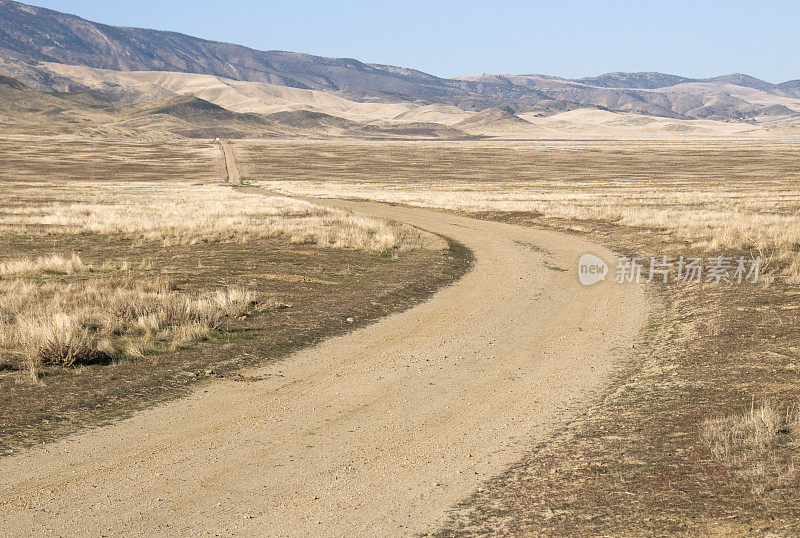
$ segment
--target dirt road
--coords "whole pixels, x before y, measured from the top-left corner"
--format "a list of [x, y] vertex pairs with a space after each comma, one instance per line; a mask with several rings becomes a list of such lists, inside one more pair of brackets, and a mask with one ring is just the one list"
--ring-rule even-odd
[[570, 236], [422, 210], [365, 203], [340, 203], [356, 210], [409, 223], [454, 238], [475, 251], [476, 265], [466, 277], [419, 306], [256, 371], [266, 379], [255, 383], [220, 381], [189, 397], [141, 413], [128, 420], [0, 460], [0, 534], [118, 535], [131, 534], [353, 535], [403, 535], [435, 530], [449, 507], [480, 487], [482, 481], [506, 469], [536, 440], [544, 438], [602, 383], [618, 358], [626, 352], [645, 320], [647, 305], [640, 287], [602, 283], [588, 289], [576, 282], [576, 257], [587, 251], [611, 257], [609, 252]]
[[241, 183], [241, 175], [235, 159], [235, 155], [233, 150], [227, 142], [220, 141], [220, 146], [223, 152], [224, 159], [226, 170], [228, 183], [237, 184]]

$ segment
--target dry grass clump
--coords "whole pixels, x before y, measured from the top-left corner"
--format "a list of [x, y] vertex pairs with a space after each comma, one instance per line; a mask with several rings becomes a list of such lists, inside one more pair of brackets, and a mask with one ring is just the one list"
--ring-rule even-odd
[[732, 466], [741, 477], [748, 481], [753, 492], [759, 494], [790, 481], [795, 481], [798, 477], [794, 462], [794, 455], [800, 446], [800, 417], [787, 409], [781, 411], [769, 402], [764, 402], [757, 409], [754, 405], [748, 413], [707, 420], [703, 426], [702, 436], [714, 456]]
[[315, 244], [325, 247], [347, 248], [376, 251], [428, 248], [441, 248], [441, 243], [432, 236], [405, 225], [322, 207], [311, 203], [282, 196], [266, 195], [260, 192], [247, 192], [219, 185], [157, 184], [143, 182], [118, 184], [84, 182], [70, 185], [65, 193], [53, 188], [51, 197], [43, 199], [39, 184], [34, 192], [23, 183], [10, 192], [0, 217], [0, 231], [5, 233], [48, 234], [119, 234], [139, 240], [160, 241], [166, 245], [229, 241], [245, 241], [256, 238], [286, 237], [292, 241]]
[[53, 255], [34, 259], [26, 258], [17, 259], [4, 262], [0, 262], [0, 277], [13, 277], [17, 276], [41, 273], [46, 274], [59, 274], [66, 275], [90, 270], [90, 267], [84, 264], [79, 256], [73, 254], [69, 257], [65, 257], [58, 255]]
[[221, 327], [228, 320], [244, 313], [252, 303], [252, 293], [238, 288], [189, 295], [179, 292], [166, 280], [144, 282], [124, 279], [93, 279], [85, 282], [36, 284], [21, 280], [0, 281], [0, 364], [12, 369], [27, 369], [34, 373], [42, 366], [65, 366], [100, 363], [123, 357], [141, 357], [152, 352], [175, 349], [206, 338], [210, 332]]

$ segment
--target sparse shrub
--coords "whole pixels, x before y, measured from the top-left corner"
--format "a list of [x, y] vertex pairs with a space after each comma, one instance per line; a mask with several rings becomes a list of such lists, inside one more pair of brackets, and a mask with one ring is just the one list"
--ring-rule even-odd
[[790, 480], [796, 480], [794, 456], [800, 444], [800, 420], [797, 414], [788, 409], [780, 410], [770, 402], [764, 402], [759, 406], [752, 405], [750, 412], [706, 420], [703, 426], [702, 437], [714, 456], [732, 466], [740, 477], [746, 480], [754, 493], [760, 494]]
[[44, 366], [67, 366], [93, 364], [124, 357], [140, 358], [158, 349], [176, 349], [206, 338], [209, 332], [219, 328], [226, 320], [242, 315], [252, 305], [252, 295], [249, 291], [233, 288], [189, 295], [176, 290], [168, 279], [139, 282], [132, 279], [98, 279], [68, 284], [54, 282], [37, 285], [22, 281], [0, 281], [0, 364], [33, 372]]
[[25, 363], [30, 368], [31, 364], [48, 365], [71, 366], [76, 363], [87, 364], [93, 363], [102, 356], [97, 347], [96, 338], [90, 332], [89, 328], [83, 325], [71, 315], [59, 312], [51, 313], [40, 312], [20, 318], [13, 328], [15, 332], [16, 346], [25, 358]]

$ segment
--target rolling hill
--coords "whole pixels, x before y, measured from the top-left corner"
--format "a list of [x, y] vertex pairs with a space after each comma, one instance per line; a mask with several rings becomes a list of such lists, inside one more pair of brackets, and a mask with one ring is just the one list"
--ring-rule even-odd
[[532, 123], [517, 116], [508, 110], [497, 108], [488, 108], [469, 117], [455, 124], [454, 127], [470, 133], [495, 135], [500, 134], [520, 134], [524, 133], [529, 134], [537, 130], [537, 127]]
[[37, 91], [10, 77], [0, 77], [0, 128], [6, 134], [130, 134], [147, 136], [170, 133], [192, 138], [297, 137], [346, 137], [372, 139], [408, 138], [457, 139], [469, 137], [466, 132], [437, 123], [413, 121], [364, 123], [320, 112], [305, 110], [287, 110], [266, 114], [254, 112], [235, 112], [201, 98], [190, 95], [173, 95], [132, 104], [119, 103], [90, 91], [58, 93]]
[[[460, 137], [466, 133], [497, 136], [503, 133], [536, 132], [537, 124], [529, 119], [555, 117], [580, 109], [665, 118], [671, 121], [703, 120], [771, 128], [784, 124], [796, 126], [800, 109], [800, 80], [774, 84], [743, 74], [698, 79], [653, 72], [631, 73], [619, 72], [577, 79], [540, 75], [479, 74], [447, 79], [412, 69], [283, 51], [260, 51], [233, 44], [211, 41], [173, 32], [104, 25], [74, 16], [9, 0], [0, 0], [0, 74], [4, 91], [5, 125], [22, 125], [39, 113], [59, 126], [108, 121], [107, 115], [123, 115], [122, 125], [146, 125], [145, 116], [136, 116], [136, 106], [183, 97], [152, 116], [174, 131], [204, 133], [225, 123], [236, 135], [282, 135], [288, 132], [317, 132], [323, 135], [354, 133], [367, 136], [406, 133], [427, 133], [419, 136]], [[19, 109], [16, 117], [9, 111]]]
[[459, 84], [417, 71], [389, 66], [366, 64], [353, 59], [327, 58], [283, 51], [259, 51], [236, 45], [205, 40], [177, 33], [134, 28], [115, 27], [91, 22], [78, 17], [47, 9], [30, 6], [9, 0], [0, 0], [0, 55], [4, 56], [4, 66], [6, 70], [16, 69], [10, 75], [29, 83], [48, 87], [69, 85], [69, 79], [50, 79], [37, 70], [37, 63], [51, 62], [119, 71], [166, 71], [214, 75], [234, 80], [262, 82], [298, 88], [332, 91], [358, 99], [412, 100], [423, 98], [435, 99], [459, 93]]

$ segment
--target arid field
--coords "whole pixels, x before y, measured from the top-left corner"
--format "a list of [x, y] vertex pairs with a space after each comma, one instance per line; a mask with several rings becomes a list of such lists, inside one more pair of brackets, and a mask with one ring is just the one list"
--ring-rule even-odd
[[238, 142], [244, 175], [276, 191], [311, 196], [367, 199], [480, 214], [493, 212], [509, 214], [518, 213], [539, 217], [542, 222], [581, 232], [604, 223], [634, 228], [657, 234], [663, 255], [689, 248], [712, 252], [743, 252], [760, 254], [773, 273], [800, 284], [800, 170], [797, 166], [800, 144], [794, 141], [703, 141], [562, 141], [438, 143], [433, 147], [424, 143]]
[[748, 529], [770, 529], [753, 514], [765, 510], [773, 521], [790, 522], [800, 502], [796, 452], [800, 430], [796, 389], [800, 367], [800, 279], [800, 148], [795, 141], [722, 141], [595, 141], [422, 143], [236, 142], [244, 177], [277, 192], [326, 197], [374, 200], [438, 209], [539, 228], [562, 230], [596, 240], [630, 256], [762, 257], [764, 264], [760, 284], [748, 286], [652, 284], [647, 288], [661, 308], [652, 315], [649, 327], [607, 394], [588, 415], [560, 434], [558, 442], [544, 444], [455, 510], [444, 534], [462, 534], [530, 531], [557, 534], [577, 532], [624, 533], [630, 524], [649, 531], [738, 533]]
[[104, 2], [0, 0], [0, 538], [49, 536], [592, 537], [687, 536], [800, 537], [800, 77], [797, 70], [799, 2], [599, 2], [228, 2]]
[[[192, 360], [180, 359], [201, 342], [250, 342], [260, 329], [273, 347], [289, 349], [310, 338], [348, 326], [345, 320], [360, 310], [368, 319], [393, 301], [413, 300], [415, 283], [399, 274], [435, 274], [448, 246], [440, 237], [403, 225], [276, 195], [247, 186], [227, 184], [220, 145], [200, 142], [166, 144], [141, 140], [13, 137], [0, 148], [0, 230], [0, 382], [6, 386], [3, 448], [9, 448], [29, 434], [36, 438], [53, 428], [70, 427], [64, 419], [94, 401], [122, 400], [105, 414], [125, 412], [125, 408], [158, 400], [143, 394], [140, 402], [124, 385], [133, 382], [154, 391], [174, 392], [162, 376], [175, 376], [184, 385], [188, 374], [202, 377], [203, 371], [186, 371]], [[201, 361], [209, 372], [241, 359], [226, 355]], [[328, 293], [332, 286], [340, 292], [306, 305], [295, 304], [306, 294]], [[359, 294], [380, 285], [371, 304], [360, 304]], [[286, 336], [297, 329], [298, 323], [309, 336]], [[328, 311], [316, 309], [328, 301], [337, 303]], [[248, 252], [262, 251], [261, 261]], [[153, 376], [141, 376], [149, 368]]]
[[[9, 453], [168, 401], [221, 378], [249, 383], [265, 379], [247, 368], [274, 363], [294, 351], [413, 305], [470, 270], [469, 252], [418, 227], [349, 211], [322, 198], [373, 200], [532, 229], [561, 232], [628, 256], [760, 256], [764, 263], [760, 282], [725, 286], [709, 284], [643, 284], [653, 310], [633, 346], [617, 351], [622, 358], [582, 412], [545, 442], [527, 447], [514, 466], [486, 478], [481, 488], [452, 508], [441, 535], [517, 532], [624, 534], [627, 530], [689, 532], [791, 529], [800, 508], [796, 451], [800, 437], [796, 390], [800, 377], [800, 175], [798, 142], [766, 140], [666, 141], [490, 141], [236, 140], [232, 144], [242, 184], [229, 184], [220, 145], [205, 141], [13, 136], [0, 147], [0, 384], [3, 388], [2, 449]], [[573, 279], [574, 263], [534, 243], [518, 242], [529, 255], [546, 259], [540, 269], [556, 278]]]

